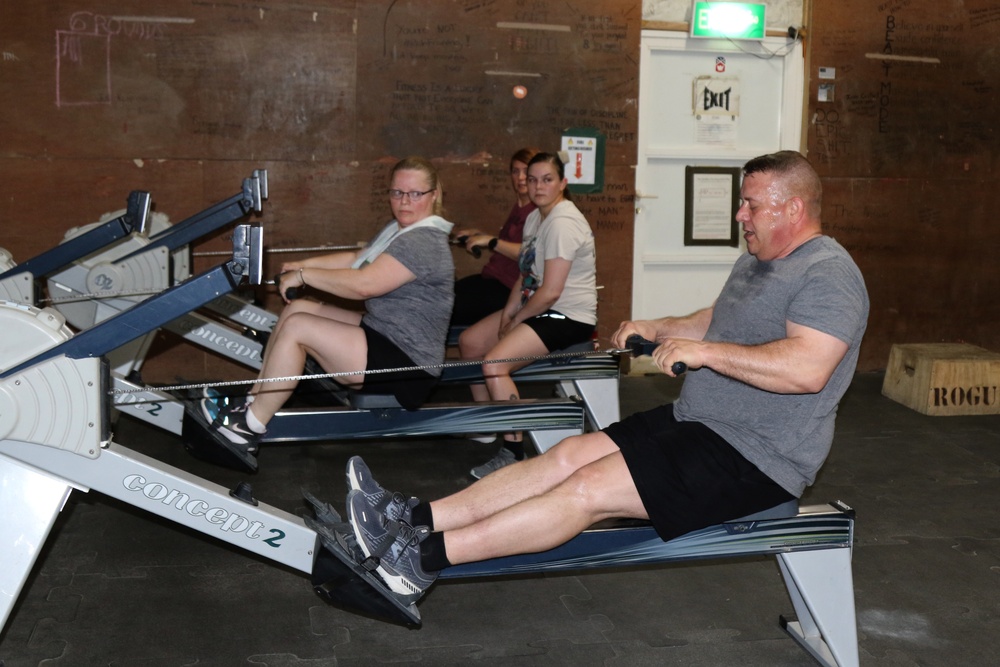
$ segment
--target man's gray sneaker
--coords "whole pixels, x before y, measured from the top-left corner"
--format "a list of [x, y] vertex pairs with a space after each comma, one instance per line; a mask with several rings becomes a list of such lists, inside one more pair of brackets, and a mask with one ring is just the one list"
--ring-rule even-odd
[[424, 572], [420, 557], [420, 545], [431, 533], [427, 526], [413, 527], [405, 523], [387, 519], [381, 512], [368, 503], [366, 495], [362, 491], [355, 489], [350, 492], [347, 499], [348, 518], [365, 559], [362, 564], [373, 564], [375, 570], [390, 591], [405, 596], [419, 596], [436, 580], [438, 572]]
[[505, 447], [501, 447], [497, 454], [491, 459], [482, 465], [474, 467], [470, 471], [471, 476], [478, 480], [495, 471], [518, 461], [516, 456], [512, 451]]
[[360, 456], [354, 456], [348, 461], [346, 474], [349, 491], [358, 490], [364, 493], [369, 504], [375, 509], [383, 514], [389, 520], [403, 522], [412, 526], [412, 510], [419, 503], [419, 499], [411, 496], [408, 500], [402, 493], [387, 491], [375, 480], [369, 468]]

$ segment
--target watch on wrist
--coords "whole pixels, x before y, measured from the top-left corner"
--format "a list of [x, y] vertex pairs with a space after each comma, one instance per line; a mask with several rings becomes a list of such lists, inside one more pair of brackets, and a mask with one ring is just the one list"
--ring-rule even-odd
[[499, 239], [496, 237], [494, 237], [488, 242], [487, 246], [490, 251], [495, 251]]

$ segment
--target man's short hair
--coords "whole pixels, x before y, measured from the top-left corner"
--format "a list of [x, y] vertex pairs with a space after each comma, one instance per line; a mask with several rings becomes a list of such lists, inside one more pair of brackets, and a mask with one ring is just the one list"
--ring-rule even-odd
[[799, 197], [806, 203], [809, 216], [820, 219], [822, 203], [822, 187], [819, 176], [805, 157], [797, 151], [784, 150], [750, 159], [744, 166], [743, 171], [744, 177], [757, 173], [774, 175], [783, 183], [786, 197]]

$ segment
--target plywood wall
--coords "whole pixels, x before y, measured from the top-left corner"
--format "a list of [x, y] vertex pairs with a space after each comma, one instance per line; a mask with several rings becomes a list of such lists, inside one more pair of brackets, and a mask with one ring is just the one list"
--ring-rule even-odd
[[[529, 0], [437, 0], [204, 2], [196, 0], [149, 5], [117, 0], [8, 3], [0, 27], [0, 92], [5, 101], [0, 116], [0, 244], [22, 261], [57, 244], [69, 228], [96, 220], [101, 213], [123, 207], [129, 190], [150, 190], [156, 209], [179, 221], [239, 191], [242, 179], [258, 167], [268, 169], [271, 195], [260, 218], [269, 246], [283, 248], [352, 243], [368, 238], [390, 218], [385, 194], [388, 168], [400, 157], [416, 153], [433, 159], [444, 174], [446, 215], [458, 224], [498, 230], [512, 202], [506, 171], [509, 155], [524, 144], [557, 150], [563, 128], [594, 127], [606, 136], [605, 188], [601, 193], [576, 197], [597, 235], [601, 332], [606, 336], [627, 316], [631, 300], [632, 231], [641, 3], [586, 0], [569, 4]], [[148, 381], [231, 372], [216, 359], [171, 341], [158, 343], [157, 356], [147, 367]], [[225, 249], [226, 233], [200, 242], [195, 251]], [[467, 256], [456, 256], [460, 275], [478, 271], [480, 263]], [[197, 257], [195, 269], [206, 268], [218, 258]], [[523, 99], [511, 94], [515, 84], [528, 89]], [[289, 254], [268, 259], [275, 269]]]
[[996, 128], [1000, 99], [1000, 6], [988, 0], [941, 3], [935, 0], [814, 1], [808, 34], [811, 80], [807, 129], [809, 156], [822, 175], [825, 189], [824, 219], [827, 230], [851, 251], [864, 272], [873, 305], [860, 363], [862, 369], [885, 368], [892, 343], [967, 342], [1000, 351], [1000, 274], [995, 257], [1000, 237], [994, 200], [999, 189], [1000, 141]]

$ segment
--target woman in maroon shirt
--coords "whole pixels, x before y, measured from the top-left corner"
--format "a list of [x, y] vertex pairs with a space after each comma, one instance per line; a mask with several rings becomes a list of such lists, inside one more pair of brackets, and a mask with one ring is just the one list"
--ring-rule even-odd
[[521, 274], [517, 262], [520, 249], [523, 228], [528, 215], [536, 208], [528, 196], [526, 180], [528, 163], [539, 151], [534, 148], [522, 148], [512, 155], [509, 168], [512, 188], [516, 196], [516, 200], [505, 223], [497, 235], [487, 234], [473, 227], [456, 231], [453, 235], [458, 238], [465, 237], [465, 248], [471, 253], [475, 247], [490, 250], [491, 256], [481, 272], [458, 280], [455, 285], [455, 302], [451, 322], [451, 327], [466, 327], [505, 307], [512, 287]]

